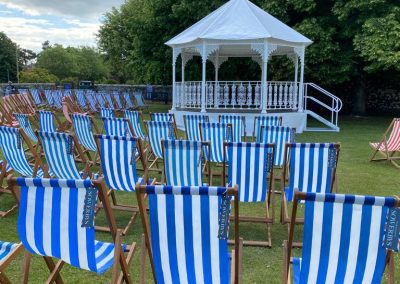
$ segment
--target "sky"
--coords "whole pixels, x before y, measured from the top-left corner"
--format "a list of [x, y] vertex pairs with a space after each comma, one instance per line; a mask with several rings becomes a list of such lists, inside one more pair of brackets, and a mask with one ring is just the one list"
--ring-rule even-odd
[[41, 50], [42, 43], [49, 39], [50, 44], [58, 43], [67, 46], [79, 46], [83, 45], [96, 46], [96, 34], [99, 28], [102, 19], [105, 13], [113, 7], [119, 7], [125, 0], [0, 0], [0, 31], [5, 32], [7, 36], [15, 42], [22, 48], [30, 49], [37, 52]]

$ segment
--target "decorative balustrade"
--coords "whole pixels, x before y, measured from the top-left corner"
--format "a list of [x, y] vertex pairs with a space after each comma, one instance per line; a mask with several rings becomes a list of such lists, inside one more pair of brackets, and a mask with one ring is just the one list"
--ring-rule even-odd
[[[206, 109], [262, 109], [262, 85], [260, 81], [206, 81]], [[284, 82], [268, 81], [267, 86], [266, 106], [269, 110], [274, 109], [297, 110], [299, 101], [298, 97], [299, 91], [299, 84], [292, 82]], [[175, 105], [179, 108], [201, 108], [201, 93], [202, 81], [191, 81], [189, 82], [177, 82], [175, 86]]]

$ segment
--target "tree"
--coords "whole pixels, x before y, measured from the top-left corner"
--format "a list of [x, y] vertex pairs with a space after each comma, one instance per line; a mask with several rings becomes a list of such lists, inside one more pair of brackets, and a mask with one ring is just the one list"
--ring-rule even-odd
[[16, 71], [16, 51], [17, 45], [9, 38], [8, 38], [6, 34], [0, 31], [0, 82], [7, 82], [10, 80], [16, 81], [17, 72]]
[[46, 69], [38, 68], [34, 68], [31, 70], [21, 71], [20, 74], [20, 82], [23, 83], [54, 83], [59, 81], [59, 80], [56, 76], [49, 73]]

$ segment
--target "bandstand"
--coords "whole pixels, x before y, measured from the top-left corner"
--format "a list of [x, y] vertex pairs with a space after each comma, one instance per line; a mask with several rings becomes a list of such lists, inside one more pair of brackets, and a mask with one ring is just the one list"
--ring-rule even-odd
[[[333, 130], [338, 131], [337, 122], [337, 116], [341, 106], [341, 100], [314, 84], [304, 84], [304, 78], [305, 48], [313, 42], [247, 0], [231, 0], [192, 26], [165, 43], [173, 49], [172, 65], [173, 79], [173, 104], [170, 112], [175, 114], [178, 126], [183, 129], [183, 115], [196, 112], [207, 113], [212, 121], [217, 121], [219, 113], [239, 113], [246, 116], [246, 127], [248, 135], [252, 132], [254, 115], [275, 113], [282, 116], [284, 125], [296, 128], [299, 133], [307, 128], [307, 115], [311, 115]], [[224, 62], [233, 57], [247, 57], [257, 62], [261, 69], [261, 81], [219, 81], [218, 76], [219, 69]], [[293, 81], [268, 81], [268, 63], [272, 56], [286, 56], [293, 62], [294, 70], [294, 76]], [[324, 107], [331, 108], [331, 118], [325, 118], [307, 109], [307, 102], [310, 98], [306, 93], [308, 88], [316, 89], [328, 98], [329, 103], [314, 98], [313, 102], [317, 101]], [[194, 56], [200, 56], [202, 60], [202, 81], [185, 81], [185, 66]], [[215, 78], [211, 81], [206, 79], [206, 62], [211, 61], [215, 69]], [[181, 81], [176, 80], [177, 57], [181, 55]]]

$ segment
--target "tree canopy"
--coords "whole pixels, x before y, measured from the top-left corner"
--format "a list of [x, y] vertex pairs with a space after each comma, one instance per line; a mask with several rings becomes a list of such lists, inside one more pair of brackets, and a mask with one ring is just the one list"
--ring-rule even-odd
[[12, 40], [8, 38], [6, 34], [0, 31], [0, 82], [6, 82], [9, 80], [15, 80], [17, 75], [16, 66], [16, 50], [17, 46]]

